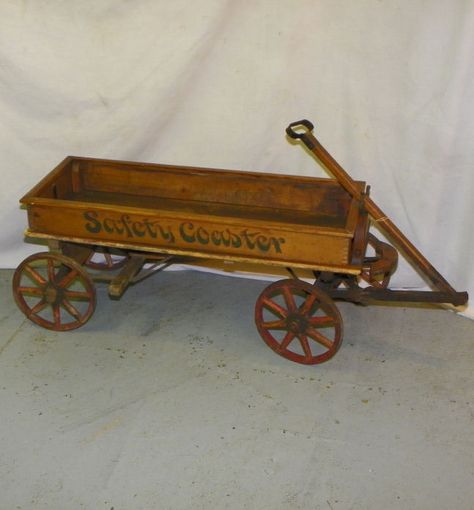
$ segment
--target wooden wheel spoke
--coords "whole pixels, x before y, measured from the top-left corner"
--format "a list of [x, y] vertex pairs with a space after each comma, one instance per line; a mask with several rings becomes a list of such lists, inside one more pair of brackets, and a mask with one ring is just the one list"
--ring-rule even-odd
[[386, 288], [387, 284], [388, 284], [389, 278], [385, 277], [381, 280], [377, 280], [376, 278], [372, 276], [370, 272], [362, 272], [361, 274], [361, 278], [370, 285], [375, 288]]
[[329, 327], [333, 326], [334, 327], [336, 323], [335, 322], [334, 318], [330, 316], [316, 316], [318, 317], [313, 317], [309, 319], [309, 322], [312, 327]]
[[63, 299], [63, 300], [61, 304], [66, 311], [73, 317], [77, 320], [80, 320], [81, 316], [81, 314], [67, 299]]
[[262, 325], [265, 329], [286, 329], [287, 326], [285, 318], [273, 321], [263, 322]]
[[283, 339], [280, 345], [280, 349], [283, 350], [287, 349], [289, 345], [294, 339], [296, 335], [293, 332], [289, 331], [288, 332]]
[[106, 263], [106, 266], [109, 268], [113, 267], [114, 263], [111, 255], [109, 252], [105, 252], [104, 255]]
[[278, 315], [283, 318], [286, 318], [288, 314], [286, 310], [271, 299], [267, 297], [264, 297], [262, 301], [263, 301], [264, 306], [267, 308], [276, 315]]
[[287, 286], [283, 286], [282, 289], [282, 293], [287, 307], [289, 311], [295, 311], [296, 309], [296, 305], [295, 300], [290, 288]]
[[60, 328], [61, 322], [60, 306], [59, 304], [55, 304], [53, 305], [52, 306], [53, 314], [55, 327], [58, 329]]
[[30, 309], [29, 313], [30, 317], [31, 315], [35, 315], [39, 313], [41, 311], [48, 305], [47, 301], [43, 298], [33, 307]]
[[315, 329], [310, 327], [311, 328], [307, 328], [306, 333], [308, 336], [325, 347], [329, 349], [333, 347], [333, 342], [325, 336], [323, 335]]
[[25, 272], [32, 278], [34, 282], [38, 283], [40, 285], [44, 285], [46, 284], [46, 280], [35, 270], [30, 266], [27, 264], [25, 264], [24, 269]]
[[377, 288], [382, 288], [382, 289], [387, 287], [389, 280], [389, 276], [384, 275], [380, 280], [373, 278], [370, 280], [371, 285]]
[[307, 335], [299, 335], [298, 337], [304, 352], [307, 360], [310, 360], [313, 356], [308, 340], [306, 336]]
[[25, 294], [35, 296], [42, 296], [44, 293], [43, 289], [39, 287], [26, 287], [22, 286], [17, 289], [20, 294]]
[[50, 282], [54, 282], [55, 278], [54, 264], [54, 260], [52, 259], [48, 259], [47, 262], [47, 267], [48, 279]]
[[78, 274], [77, 270], [73, 269], [71, 269], [58, 283], [58, 287], [66, 288], [70, 285], [71, 285], [74, 280], [78, 275]]
[[69, 300], [89, 300], [91, 296], [89, 295], [91, 294], [85, 291], [77, 291], [65, 290], [64, 292], [64, 296]]
[[302, 305], [301, 305], [299, 310], [301, 314], [306, 315], [310, 314], [316, 302], [317, 298], [316, 294], [309, 294], [308, 296]]
[[[106, 247], [97, 247], [91, 251], [91, 252], [84, 264], [86, 266], [95, 270], [102, 271], [108, 271], [117, 269], [123, 266], [127, 261], [128, 257], [126, 253], [117, 250], [111, 251], [111, 249]], [[114, 256], [118, 256], [118, 258], [114, 258]]]

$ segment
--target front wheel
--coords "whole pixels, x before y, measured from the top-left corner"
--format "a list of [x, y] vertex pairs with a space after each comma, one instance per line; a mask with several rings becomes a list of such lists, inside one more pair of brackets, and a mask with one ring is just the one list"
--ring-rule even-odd
[[12, 283], [13, 295], [18, 306], [28, 319], [41, 326], [50, 330], [61, 331], [71, 330], [84, 325], [94, 312], [96, 301], [96, 293], [92, 279], [82, 267], [72, 259], [63, 255], [55, 253], [38, 253], [28, 257], [19, 265], [14, 274]]
[[292, 361], [304, 364], [317, 364], [325, 362], [335, 354], [342, 343], [343, 331], [342, 317], [333, 300], [322, 290], [305, 282], [295, 279], [287, 279], [278, 281], [266, 287], [257, 300], [255, 311], [255, 320], [258, 331], [269, 347], [280, 355]]

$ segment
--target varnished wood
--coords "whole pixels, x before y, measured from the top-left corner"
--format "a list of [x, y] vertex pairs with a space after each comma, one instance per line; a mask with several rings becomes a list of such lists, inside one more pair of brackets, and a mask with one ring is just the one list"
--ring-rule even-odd
[[[46, 235], [55, 238], [99, 245], [120, 246], [131, 249], [157, 250], [161, 253], [241, 260], [248, 260], [277, 265], [319, 269], [331, 267], [350, 274], [360, 272], [360, 264], [354, 264], [351, 251], [354, 234], [360, 221], [360, 204], [334, 180], [285, 175], [137, 163], [69, 157], [55, 169], [21, 200], [28, 208], [29, 230], [31, 236]], [[366, 184], [359, 182], [354, 185], [363, 190]]]

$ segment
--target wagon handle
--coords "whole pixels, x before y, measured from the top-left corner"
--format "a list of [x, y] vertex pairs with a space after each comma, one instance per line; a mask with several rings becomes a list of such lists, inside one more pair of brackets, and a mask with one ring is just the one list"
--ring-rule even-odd
[[[301, 140], [305, 145], [333, 176], [334, 175], [341, 186], [353, 197], [358, 201], [362, 201], [366, 210], [375, 221], [380, 229], [395, 241], [400, 247], [406, 255], [409, 260], [415, 264], [437, 289], [451, 293], [457, 293], [454, 289], [387, 216], [356, 184], [350, 176], [337, 162], [320, 143], [315, 137], [312, 132], [313, 124], [309, 121], [305, 119], [291, 123], [287, 128], [286, 132], [291, 138]], [[301, 126], [307, 129], [303, 132], [296, 132], [294, 127]]]
[[[302, 139], [307, 132], [312, 132], [314, 126], [309, 120], [304, 119], [302, 120], [293, 122], [286, 128], [286, 132], [289, 137], [293, 139]], [[300, 127], [303, 126], [308, 131], [302, 132], [297, 132], [294, 128]]]

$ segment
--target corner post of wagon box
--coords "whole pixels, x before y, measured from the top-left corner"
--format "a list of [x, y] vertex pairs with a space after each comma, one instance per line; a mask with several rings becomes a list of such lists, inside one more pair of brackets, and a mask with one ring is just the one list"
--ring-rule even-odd
[[[367, 196], [364, 200], [365, 208], [381, 230], [385, 233], [397, 244], [407, 257], [429, 280], [436, 289], [451, 294], [456, 294], [455, 290], [398, 228], [376, 204]], [[358, 200], [362, 199], [362, 193], [348, 173], [343, 169], [321, 144], [312, 133], [314, 126], [310, 121], [305, 119], [293, 122], [286, 128], [287, 135], [293, 139], [301, 140], [304, 144], [334, 177], [349, 194]]]

